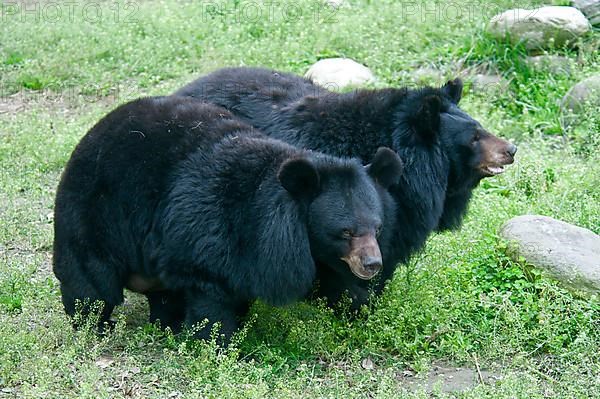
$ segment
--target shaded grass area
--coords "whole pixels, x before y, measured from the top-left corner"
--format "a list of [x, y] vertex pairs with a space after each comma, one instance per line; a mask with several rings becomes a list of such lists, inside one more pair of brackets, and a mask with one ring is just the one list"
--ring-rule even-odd
[[[101, 5], [109, 14], [94, 24], [75, 14], [73, 20], [48, 21], [6, 16], [0, 34], [0, 102], [14, 111], [0, 113], [0, 388], [6, 397], [358, 397], [429, 397], [425, 390], [407, 390], [405, 372], [425, 373], [437, 361], [496, 370], [504, 377], [495, 383], [474, 386], [463, 393], [445, 394], [438, 385], [436, 397], [494, 398], [600, 397], [600, 300], [576, 297], [532, 270], [507, 259], [495, 233], [512, 216], [529, 213], [549, 215], [600, 232], [600, 155], [597, 150], [598, 127], [592, 117], [577, 130], [573, 140], [562, 137], [557, 105], [568, 88], [581, 78], [600, 71], [595, 32], [582, 42], [583, 51], [553, 50], [575, 60], [572, 73], [558, 76], [530, 70], [522, 61], [523, 51], [493, 41], [482, 30], [491, 8], [478, 9], [469, 19], [437, 18], [408, 10], [405, 3], [355, 1], [335, 12], [315, 2], [299, 2], [301, 15], [282, 17], [283, 7], [259, 18], [235, 17], [244, 2], [217, 2], [226, 8], [211, 8], [197, 2], [136, 2], [134, 13], [115, 19], [109, 3]], [[278, 310], [256, 303], [236, 346], [228, 350], [164, 333], [145, 322], [148, 310], [142, 298], [132, 293], [117, 313], [118, 325], [114, 333], [101, 339], [88, 331], [73, 332], [62, 310], [57, 282], [51, 272], [52, 204], [59, 175], [78, 139], [103, 115], [118, 104], [142, 94], [166, 94], [199, 74], [224, 65], [264, 65], [300, 73], [321, 57], [348, 56], [368, 64], [381, 79], [375, 86], [411, 84], [411, 70], [420, 65], [433, 65], [453, 76], [459, 64], [475, 67], [489, 62], [511, 81], [507, 90], [466, 95], [462, 106], [490, 130], [519, 142], [518, 162], [503, 175], [484, 181], [476, 193], [468, 216], [461, 231], [432, 236], [425, 251], [399, 270], [381, 299], [355, 319], [348, 319], [316, 304], [300, 304]], [[508, 1], [492, 4], [501, 9], [511, 6]], [[371, 359], [373, 366], [365, 367], [364, 359]]]

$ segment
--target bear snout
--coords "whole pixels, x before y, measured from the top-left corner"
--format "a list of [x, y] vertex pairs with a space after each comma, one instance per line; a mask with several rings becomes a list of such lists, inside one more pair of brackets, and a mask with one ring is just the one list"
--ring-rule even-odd
[[517, 147], [513, 144], [505, 140], [488, 133], [486, 131], [481, 140], [481, 144], [482, 154], [481, 161], [478, 167], [484, 177], [493, 176], [504, 172], [505, 166], [512, 164], [514, 161], [514, 157], [517, 151]]
[[382, 266], [382, 260], [381, 258], [368, 256], [369, 257], [366, 257], [363, 263], [364, 268], [368, 271], [373, 273], [373, 275], [375, 275], [381, 270]]
[[363, 236], [353, 237], [351, 240], [350, 251], [348, 255], [341, 258], [345, 263], [347, 263], [352, 273], [361, 279], [368, 280], [376, 276], [382, 268], [382, 257], [375, 235], [365, 235]]
[[510, 157], [514, 158], [515, 155], [517, 151], [517, 146], [511, 143], [507, 143], [509, 144], [507, 147], [506, 151]]

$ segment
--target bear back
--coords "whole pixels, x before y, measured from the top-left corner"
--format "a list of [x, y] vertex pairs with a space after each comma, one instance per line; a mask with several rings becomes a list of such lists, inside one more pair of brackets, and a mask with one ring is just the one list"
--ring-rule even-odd
[[61, 247], [70, 240], [76, 240], [87, 250], [104, 257], [109, 257], [124, 270], [129, 267], [143, 269], [145, 258], [138, 249], [149, 233], [153, 223], [154, 211], [166, 189], [169, 177], [175, 165], [198, 147], [221, 135], [234, 131], [251, 129], [238, 121], [228, 112], [218, 107], [205, 105], [190, 99], [177, 99], [170, 97], [141, 98], [119, 107], [101, 120], [84, 136], [73, 152], [62, 176], [57, 193], [55, 208], [55, 253], [59, 259], [55, 262], [60, 272]]

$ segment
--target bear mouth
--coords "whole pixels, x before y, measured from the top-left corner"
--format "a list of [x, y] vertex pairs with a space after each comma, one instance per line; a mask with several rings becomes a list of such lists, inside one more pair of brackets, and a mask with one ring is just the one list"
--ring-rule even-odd
[[480, 168], [480, 172], [486, 177], [496, 176], [505, 172], [505, 165], [486, 165], [481, 167]]

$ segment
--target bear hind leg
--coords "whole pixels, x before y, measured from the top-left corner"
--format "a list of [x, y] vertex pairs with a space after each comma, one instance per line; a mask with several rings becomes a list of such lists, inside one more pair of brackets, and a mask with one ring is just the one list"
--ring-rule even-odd
[[123, 302], [123, 283], [114, 266], [97, 258], [92, 258], [83, 264], [73, 260], [68, 268], [68, 273], [57, 273], [61, 282], [61, 293], [63, 305], [66, 312], [72, 319], [74, 327], [78, 328], [86, 324], [90, 315], [98, 315], [97, 326], [100, 332], [104, 330], [106, 323], [111, 324], [109, 320], [115, 306]]
[[232, 336], [238, 329], [240, 324], [239, 321], [240, 317], [245, 315], [245, 311], [249, 308], [247, 305], [228, 300], [224, 297], [219, 297], [211, 296], [197, 291], [195, 292], [189, 292], [186, 296], [186, 306], [185, 323], [189, 328], [207, 319], [208, 323], [199, 330], [194, 332], [194, 336], [199, 339], [209, 339], [214, 325], [219, 322], [220, 326], [219, 334], [223, 336], [223, 340], [219, 339], [218, 342], [225, 345], [229, 344]]

